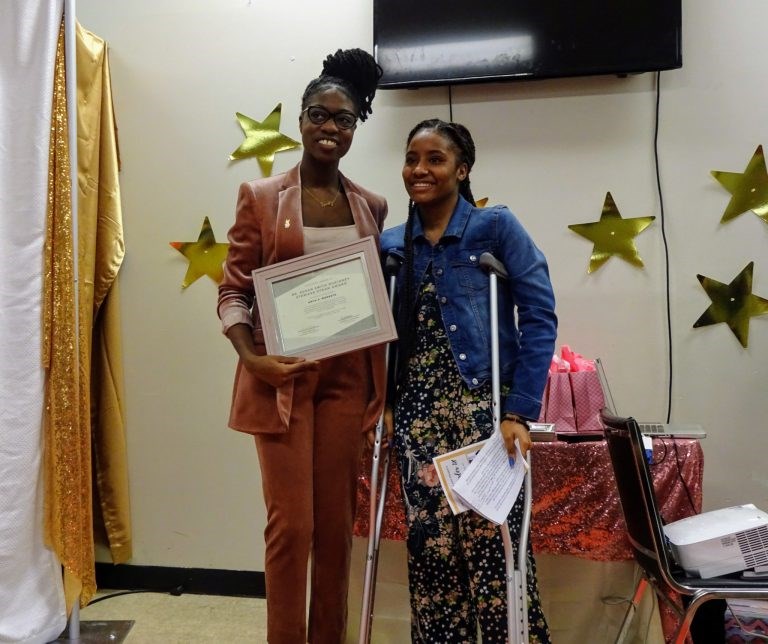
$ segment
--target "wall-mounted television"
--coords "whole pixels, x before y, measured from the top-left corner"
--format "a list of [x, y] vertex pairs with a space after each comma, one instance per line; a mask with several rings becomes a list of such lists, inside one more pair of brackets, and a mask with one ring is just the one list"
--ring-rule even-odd
[[384, 71], [380, 87], [389, 88], [609, 74], [622, 75], [677, 68], [682, 65], [681, 36], [681, 0], [418, 0], [374, 0], [374, 53]]

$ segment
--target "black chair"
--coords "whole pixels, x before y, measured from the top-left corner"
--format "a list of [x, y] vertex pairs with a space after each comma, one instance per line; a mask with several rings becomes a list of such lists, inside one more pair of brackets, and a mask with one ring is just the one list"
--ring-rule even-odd
[[[633, 418], [616, 417], [603, 410], [601, 417], [629, 539], [635, 558], [641, 569], [641, 577], [636, 588], [616, 642], [623, 641], [635, 610], [649, 584], [660, 599], [671, 606], [681, 617], [681, 623], [671, 642], [683, 644], [691, 628], [691, 623], [701, 604], [713, 599], [757, 599], [768, 600], [768, 579], [746, 580], [732, 576], [701, 578], [689, 576], [675, 564], [667, 548], [660, 515], [658, 510], [651, 476], [644, 452], [641, 433], [637, 423]], [[687, 598], [684, 611], [668, 598], [677, 594]]]

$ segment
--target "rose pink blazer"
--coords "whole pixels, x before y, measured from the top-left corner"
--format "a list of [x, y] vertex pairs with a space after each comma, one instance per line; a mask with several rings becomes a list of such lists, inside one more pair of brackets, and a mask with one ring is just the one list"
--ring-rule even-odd
[[[219, 287], [218, 312], [220, 318], [229, 310], [253, 308], [253, 336], [258, 351], [265, 355], [264, 339], [257, 307], [253, 307], [254, 291], [251, 273], [253, 269], [303, 255], [303, 229], [301, 211], [301, 191], [299, 166], [287, 173], [242, 184], [239, 189], [235, 223], [228, 233], [229, 248], [222, 281]], [[249, 433], [278, 433], [287, 431], [294, 391], [293, 383], [276, 389], [253, 376], [238, 361], [229, 422], [230, 428]], [[387, 205], [384, 199], [341, 176], [342, 185], [350, 205], [354, 221], [360, 237], [372, 235], [377, 239], [387, 213]], [[385, 390], [384, 346], [367, 349], [373, 376], [372, 398], [367, 408], [362, 431], [374, 428], [383, 409]]]

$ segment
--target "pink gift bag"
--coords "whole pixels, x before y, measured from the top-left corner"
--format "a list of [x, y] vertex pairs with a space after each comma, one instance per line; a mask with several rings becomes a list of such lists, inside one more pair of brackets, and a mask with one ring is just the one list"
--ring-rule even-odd
[[547, 395], [545, 417], [545, 422], [555, 424], [555, 431], [559, 433], [564, 432], [576, 432], [577, 430], [569, 373], [565, 372], [549, 373], [547, 389]]
[[578, 371], [569, 373], [573, 402], [577, 432], [602, 432], [603, 427], [600, 418], [600, 412], [605, 403], [602, 388], [596, 371]]

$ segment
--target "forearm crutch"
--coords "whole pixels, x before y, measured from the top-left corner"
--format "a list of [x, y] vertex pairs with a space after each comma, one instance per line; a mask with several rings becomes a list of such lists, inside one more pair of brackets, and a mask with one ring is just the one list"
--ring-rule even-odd
[[[531, 471], [529, 467], [525, 475], [523, 517], [518, 546], [517, 568], [515, 568], [513, 547], [507, 520], [502, 524], [501, 531], [504, 547], [506, 573], [508, 644], [522, 644], [528, 642], [527, 577], [527, 553], [531, 514], [532, 484]], [[508, 274], [503, 264], [488, 251], [480, 256], [479, 264], [489, 274], [490, 292], [491, 349], [492, 367], [492, 410], [494, 431], [500, 432], [501, 401], [500, 380], [499, 349], [498, 292], [498, 278], [508, 279]], [[531, 450], [527, 455], [530, 463]]]
[[[366, 644], [370, 642], [373, 613], [379, 546], [387, 488], [390, 449], [384, 449], [382, 458], [382, 442], [384, 430], [384, 418], [382, 414], [376, 426], [371, 469], [370, 486], [369, 532], [359, 634], [359, 644]], [[390, 307], [394, 308], [397, 275], [401, 262], [399, 258], [393, 255], [388, 255], [385, 264], [385, 273], [389, 280], [389, 295]], [[387, 343], [385, 350], [385, 363], [388, 374], [390, 347]], [[381, 489], [379, 490], [379, 472], [381, 468]]]

